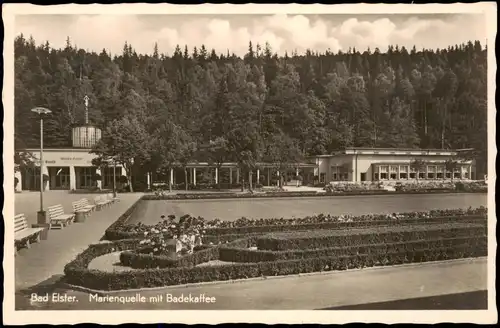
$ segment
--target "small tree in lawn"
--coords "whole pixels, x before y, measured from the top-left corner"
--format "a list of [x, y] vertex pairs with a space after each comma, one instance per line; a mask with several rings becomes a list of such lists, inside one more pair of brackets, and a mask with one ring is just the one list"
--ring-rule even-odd
[[124, 169], [128, 178], [130, 191], [133, 192], [132, 181], [132, 168], [134, 164], [140, 165], [148, 160], [149, 155], [152, 144], [152, 139], [148, 134], [142, 122], [134, 116], [124, 116], [123, 118], [112, 121], [104, 130], [102, 139], [98, 142], [91, 152], [97, 155], [101, 161], [106, 162], [115, 159], [117, 163], [120, 163]]
[[427, 164], [424, 160], [420, 159], [414, 159], [410, 164], [410, 165], [416, 172], [416, 180], [419, 181], [419, 174], [422, 170], [423, 171]]

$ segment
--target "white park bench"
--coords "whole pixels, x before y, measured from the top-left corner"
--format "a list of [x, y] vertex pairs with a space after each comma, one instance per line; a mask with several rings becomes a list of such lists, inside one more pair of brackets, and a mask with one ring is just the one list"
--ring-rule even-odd
[[85, 207], [90, 208], [93, 212], [96, 208], [96, 205], [92, 204], [89, 203], [88, 199], [84, 198], [83, 198], [80, 200]]
[[111, 203], [111, 201], [107, 199], [108, 198], [104, 195], [103, 197], [102, 195], [100, 196], [95, 197], [94, 202], [98, 209], [99, 209], [105, 206], [109, 206]]
[[17, 254], [17, 246], [24, 246], [29, 249], [32, 241], [39, 242], [40, 240], [40, 233], [44, 228], [30, 228], [24, 214], [16, 214], [15, 217], [15, 251]]
[[75, 216], [73, 213], [69, 214], [64, 213], [64, 209], [63, 209], [62, 205], [58, 204], [60, 205], [56, 205], [48, 207], [48, 211], [50, 227], [51, 229], [57, 226], [61, 229], [70, 224], [73, 220]]
[[74, 202], [72, 202], [73, 211], [75, 214], [76, 215], [78, 213], [83, 213], [86, 215], [92, 212], [93, 207], [87, 206], [83, 198], [79, 200]]

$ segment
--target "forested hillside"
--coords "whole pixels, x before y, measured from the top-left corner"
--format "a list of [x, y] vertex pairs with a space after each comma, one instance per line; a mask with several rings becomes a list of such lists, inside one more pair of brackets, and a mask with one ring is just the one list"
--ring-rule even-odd
[[184, 153], [215, 140], [219, 147], [211, 154], [221, 159], [241, 162], [258, 159], [323, 154], [346, 146], [440, 148], [476, 148], [485, 163], [487, 143], [487, 92], [486, 51], [478, 41], [434, 50], [390, 46], [386, 49], [352, 49], [344, 53], [318, 53], [311, 50], [304, 54], [290, 53], [279, 57], [266, 45], [251, 45], [243, 59], [230, 53], [220, 54], [202, 45], [191, 49], [179, 45], [170, 56], [159, 53], [156, 46], [150, 55], [136, 53], [131, 44], [125, 44], [121, 54], [88, 52], [73, 45], [69, 38], [65, 49], [54, 49], [42, 40], [28, 39], [21, 35], [15, 39], [15, 122], [17, 147], [38, 146], [39, 128], [36, 115], [29, 112], [33, 106], [49, 107], [54, 112], [45, 121], [45, 146], [70, 146], [71, 123], [82, 123], [84, 115], [83, 95], [90, 96], [90, 121], [110, 130], [129, 125], [128, 135], [147, 144], [157, 140], [157, 144], [140, 148], [151, 150], [149, 160], [189, 139], [180, 151]]

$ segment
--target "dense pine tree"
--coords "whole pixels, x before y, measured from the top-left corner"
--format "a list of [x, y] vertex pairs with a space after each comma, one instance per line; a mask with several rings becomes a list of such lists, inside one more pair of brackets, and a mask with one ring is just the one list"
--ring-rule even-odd
[[[160, 53], [156, 44], [151, 55], [138, 55], [130, 44], [125, 43], [121, 54], [112, 57], [105, 48], [99, 53], [78, 49], [69, 38], [64, 49], [53, 49], [48, 42], [37, 44], [34, 39], [19, 35], [15, 41], [15, 118], [16, 138], [28, 147], [38, 146], [38, 125], [33, 124], [37, 117], [29, 111], [33, 106], [46, 106], [54, 112], [46, 121], [46, 146], [69, 146], [71, 124], [83, 122], [84, 94], [90, 97], [90, 120], [103, 128], [118, 128], [122, 122], [134, 122], [145, 126], [139, 130], [151, 134], [151, 143], [160, 136], [166, 123], [175, 125], [175, 134], [190, 144], [181, 149], [192, 151], [192, 143], [212, 153], [211, 157], [223, 158], [237, 162], [245, 169], [249, 169], [259, 160], [269, 156], [269, 143], [282, 139], [284, 148], [293, 145], [301, 156], [327, 153], [345, 146], [448, 148], [475, 148], [478, 152], [480, 170], [486, 170], [487, 106], [486, 49], [477, 41], [438, 50], [421, 49], [390, 46], [385, 53], [378, 49], [351, 49], [347, 52], [306, 53], [277, 56], [266, 42], [265, 46], [249, 43], [247, 54], [241, 59], [230, 52], [219, 54], [203, 45], [191, 48], [178, 45], [170, 57]], [[161, 146], [163, 153], [172, 148]]]

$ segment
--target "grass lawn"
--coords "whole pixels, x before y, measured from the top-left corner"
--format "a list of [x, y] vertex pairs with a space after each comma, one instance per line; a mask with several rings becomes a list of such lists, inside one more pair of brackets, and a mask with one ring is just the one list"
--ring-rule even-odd
[[168, 216], [172, 214], [178, 217], [187, 214], [195, 216], [201, 216], [209, 220], [217, 218], [232, 221], [244, 216], [249, 218], [296, 217], [303, 217], [322, 213], [334, 215], [340, 215], [344, 214], [359, 215], [374, 213], [384, 213], [422, 211], [428, 211], [434, 209], [443, 209], [477, 207], [487, 205], [487, 194], [445, 194], [433, 195], [417, 194], [414, 195], [351, 196], [290, 198], [256, 199], [191, 200], [145, 201], [141, 203], [133, 214], [129, 222], [134, 223], [141, 222], [145, 224], [155, 224], [161, 220], [160, 215]]

